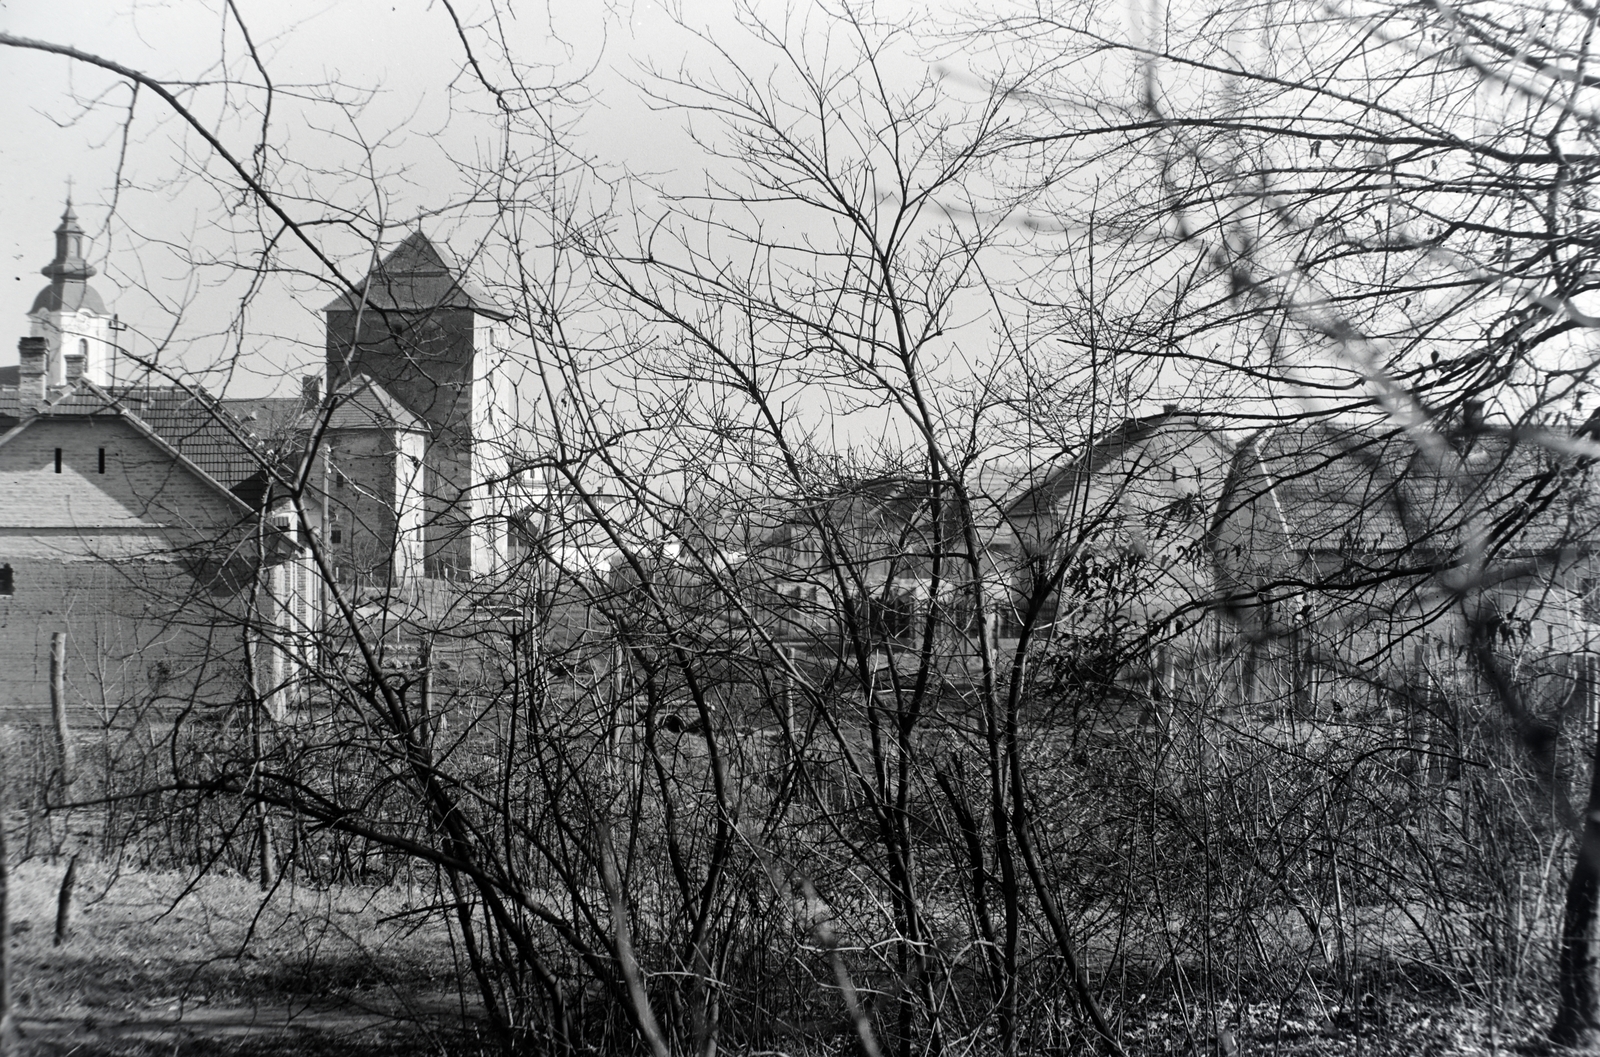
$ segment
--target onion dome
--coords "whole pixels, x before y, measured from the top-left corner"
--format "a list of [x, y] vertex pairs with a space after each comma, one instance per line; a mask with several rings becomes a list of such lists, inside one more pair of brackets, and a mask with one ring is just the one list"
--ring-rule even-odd
[[35, 299], [28, 314], [59, 311], [72, 312], [83, 310], [103, 316], [108, 314], [102, 299], [87, 283], [87, 279], [96, 274], [96, 269], [83, 257], [84, 235], [69, 198], [59, 226], [55, 230], [56, 247], [54, 259], [40, 271], [52, 281]]

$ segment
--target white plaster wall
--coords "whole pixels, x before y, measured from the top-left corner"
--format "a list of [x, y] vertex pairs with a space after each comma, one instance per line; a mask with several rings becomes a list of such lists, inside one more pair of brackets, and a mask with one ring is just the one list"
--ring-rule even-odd
[[110, 318], [82, 310], [74, 312], [39, 312], [30, 316], [32, 336], [46, 338], [48, 345], [48, 385], [60, 385], [65, 383], [64, 353], [78, 351], [80, 341], [86, 353], [85, 377], [98, 384], [107, 385], [115, 351]]
[[425, 506], [423, 458], [426, 438], [420, 433], [398, 433], [397, 438], [397, 456], [395, 460], [396, 484], [394, 494], [396, 498], [396, 549], [394, 573], [398, 583], [420, 580], [424, 575], [425, 533], [426, 510]]

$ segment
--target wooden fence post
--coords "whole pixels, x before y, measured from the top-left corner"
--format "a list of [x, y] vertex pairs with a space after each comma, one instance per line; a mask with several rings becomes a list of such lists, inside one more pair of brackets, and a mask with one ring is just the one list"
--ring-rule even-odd
[[10, 1057], [15, 1051], [15, 1032], [11, 1009], [10, 968], [11, 932], [9, 913], [9, 869], [3, 804], [0, 804], [0, 1057]]
[[[72, 741], [66, 706], [65, 681], [66, 656], [65, 651], [66, 636], [64, 632], [54, 632], [51, 639], [50, 684], [52, 714], [58, 747], [62, 795], [64, 800], [70, 801], [72, 787], [76, 777], [75, 750]], [[53, 945], [59, 946], [70, 936], [70, 912], [79, 856], [76, 850], [71, 850], [58, 894]], [[67, 844], [72, 847], [71, 827], [69, 818]]]
[[64, 796], [70, 789], [76, 776], [75, 751], [70, 734], [69, 721], [66, 709], [65, 680], [65, 632], [54, 632], [51, 637], [50, 674], [50, 686], [52, 717], [58, 746], [60, 770]]

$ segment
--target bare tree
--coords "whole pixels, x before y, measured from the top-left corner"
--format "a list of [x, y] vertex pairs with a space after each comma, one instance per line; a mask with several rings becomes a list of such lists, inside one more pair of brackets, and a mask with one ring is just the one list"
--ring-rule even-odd
[[[1298, 642], [1297, 619], [1368, 628], [1320, 661], [1377, 684], [1428, 630], [1459, 640], [1540, 772], [1555, 775], [1557, 808], [1567, 797], [1557, 740], [1570, 737], [1592, 774], [1591, 728], [1561, 734], [1523, 666], [1506, 652], [1508, 615], [1563, 627], [1561, 651], [1588, 651], [1570, 599], [1581, 593], [1592, 528], [1579, 504], [1589, 450], [1582, 414], [1594, 365], [1583, 301], [1591, 281], [1587, 203], [1594, 174], [1588, 68], [1593, 22], [1584, 10], [1513, 5], [1492, 11], [1445, 5], [1218, 7], [1163, 13], [1049, 4], [995, 8], [984, 15], [997, 55], [1023, 74], [1003, 82], [1032, 123], [1016, 145], [1047, 176], [1087, 164], [1099, 172], [1092, 197], [1078, 184], [1050, 181], [1033, 214], [1074, 248], [1063, 259], [1078, 266], [1093, 251], [1117, 269], [1101, 281], [1113, 313], [1132, 316], [1159, 302], [1170, 325], [1124, 352], [1162, 365], [1166, 385], [1189, 385], [1268, 427], [1238, 466], [1236, 501], [1220, 512], [1220, 546], [1246, 550], [1265, 531], [1292, 555], [1220, 585], [1251, 642]], [[1585, 822], [1567, 892], [1556, 1041], [1587, 1042], [1597, 1021], [1593, 979], [1594, 828]], [[1351, 546], [1384, 522], [1393, 530], [1378, 552], [1358, 558]], [[1309, 427], [1308, 422], [1366, 413], [1383, 415], [1387, 425]], [[1261, 498], [1289, 506], [1264, 527]], [[1365, 483], [1365, 494], [1348, 493], [1351, 470]]]
[[[540, 80], [498, 28], [445, 7], [441, 24], [462, 49], [459, 105], [493, 122], [504, 156], [464, 172], [465, 206], [487, 229], [452, 263], [420, 235], [395, 239], [375, 150], [362, 155], [374, 193], [309, 190], [274, 176], [277, 87], [253, 47], [232, 75], [261, 122], [233, 149], [194, 89], [56, 44], [0, 38], [103, 69], [156, 96], [203, 142], [208, 181], [247, 202], [255, 283], [310, 273], [330, 295], [327, 385], [276, 418], [217, 400], [208, 418], [254, 460], [251, 517], [205, 543], [229, 570], [164, 603], [187, 624], [225, 628], [233, 694], [160, 687], [159, 745], [128, 745], [93, 797], [131, 833], [165, 824], [187, 866], [232, 862], [269, 884], [388, 880], [421, 867], [461, 953], [462, 982], [502, 1051], [634, 1046], [659, 1054], [851, 1040], [865, 1052], [1143, 1045], [1170, 1004], [1191, 1044], [1227, 1049], [1254, 995], [1341, 990], [1339, 1016], [1363, 1016], [1361, 964], [1375, 920], [1407, 940], [1384, 950], [1455, 976], [1492, 961], [1495, 985], [1525, 972], [1521, 864], [1564, 850], [1559, 805], [1593, 751], [1567, 734], [1592, 691], [1540, 636], [1580, 603], [1589, 512], [1573, 503], [1594, 452], [1578, 402], [1587, 395], [1586, 20], [1564, 9], [1537, 31], [1438, 6], [1368, 13], [1225, 7], [1126, 30], [1087, 5], [991, 13], [982, 44], [1023, 74], [973, 86], [923, 70], [911, 28], [843, 7], [773, 20], [741, 7], [738, 40], [702, 36], [714, 72], [640, 71], [643, 96], [693, 131], [706, 163], [698, 186], [628, 182], [615, 191], [563, 142], [568, 89]], [[1568, 896], [1558, 1039], [1581, 1040], [1595, 1023], [1593, 829], [1587, 824]], [[445, 376], [450, 313], [469, 313], [496, 356], [494, 373]], [[452, 277], [423, 301], [395, 291], [435, 272]], [[453, 402], [482, 380], [485, 411]]]

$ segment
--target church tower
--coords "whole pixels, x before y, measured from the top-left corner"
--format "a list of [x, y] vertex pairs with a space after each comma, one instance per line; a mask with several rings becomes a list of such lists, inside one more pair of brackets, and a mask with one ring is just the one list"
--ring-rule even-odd
[[38, 294], [28, 314], [31, 321], [31, 336], [47, 339], [47, 385], [62, 385], [67, 380], [66, 357], [73, 354], [83, 355], [83, 377], [102, 385], [108, 382], [114, 351], [111, 316], [99, 295], [86, 281], [97, 272], [84, 257], [86, 240], [69, 198], [59, 226], [55, 230], [55, 258], [41, 270], [51, 283]]
[[503, 510], [506, 459], [501, 442], [507, 430], [509, 311], [495, 303], [443, 249], [416, 230], [383, 258], [354, 294], [339, 297], [325, 307], [328, 391], [336, 392], [363, 375], [380, 386], [421, 422], [426, 434], [423, 468], [425, 563], [427, 577], [452, 579], [487, 575], [501, 566], [508, 546]]

